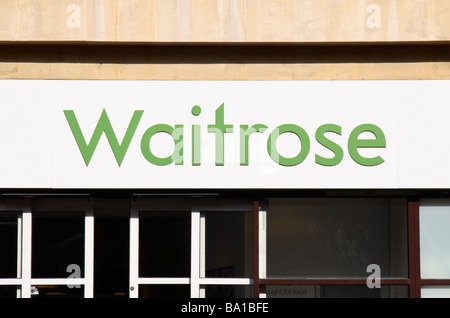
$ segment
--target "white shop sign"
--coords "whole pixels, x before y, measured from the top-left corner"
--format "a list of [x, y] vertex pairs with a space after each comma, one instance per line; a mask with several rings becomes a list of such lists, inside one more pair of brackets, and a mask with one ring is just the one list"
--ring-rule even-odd
[[447, 94], [450, 88], [448, 81], [153, 81], [0, 80], [1, 103], [0, 111], [0, 188], [37, 188], [202, 189], [325, 188], [329, 189], [360, 188], [437, 188], [450, 186], [450, 131], [447, 127], [450, 110]]

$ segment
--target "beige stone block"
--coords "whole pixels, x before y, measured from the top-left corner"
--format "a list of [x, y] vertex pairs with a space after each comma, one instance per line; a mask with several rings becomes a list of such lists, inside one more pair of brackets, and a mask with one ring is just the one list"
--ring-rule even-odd
[[342, 43], [415, 42], [446, 41], [450, 40], [450, 6], [447, 0], [254, 0], [69, 0], [0, 0], [0, 42], [95, 42], [118, 43], [206, 43], [214, 44], [229, 43]]
[[11, 41], [15, 39], [15, 31], [17, 15], [17, 1], [0, 1], [0, 39], [2, 39]]
[[[434, 14], [435, 8], [435, 1], [396, 0], [397, 12], [398, 38], [402, 41], [432, 41], [436, 39], [435, 34], [435, 26], [436, 22]], [[393, 21], [391, 22], [395, 28], [395, 19], [392, 17]], [[448, 21], [446, 23], [448, 26]]]
[[450, 79], [450, 62], [446, 61], [447, 62], [433, 62], [431, 67], [432, 69], [432, 74], [430, 77], [434, 79]]
[[114, 12], [114, 21], [110, 21], [115, 25], [114, 41], [122, 42], [133, 41], [143, 42], [144, 41], [154, 41], [155, 31], [153, 22], [155, 13], [150, 1], [137, 1], [134, 5], [130, 5], [130, 0], [117, 0], [114, 9], [110, 9]]
[[434, 18], [436, 22], [435, 25], [435, 39], [438, 41], [448, 41], [450, 38], [450, 1], [444, 0], [435, 0], [434, 3], [435, 3]]
[[118, 67], [116, 64], [108, 63], [89, 63], [85, 64], [85, 74], [83, 78], [81, 79], [104, 80], [109, 80], [120, 79], [118, 76], [118, 70], [117, 72]]
[[362, 69], [360, 63], [355, 62], [353, 63], [347, 63], [325, 64], [323, 69], [322, 80], [358, 80], [362, 79]]
[[0, 63], [0, 78], [3, 79], [10, 79], [17, 78], [18, 74], [18, 70], [19, 66], [18, 63], [14, 62], [2, 62], [4, 63]]
[[373, 80], [415, 80], [432, 79], [432, 63], [426, 62], [407, 62], [405, 63], [371, 63], [363, 64], [361, 68], [362, 70], [362, 79]]

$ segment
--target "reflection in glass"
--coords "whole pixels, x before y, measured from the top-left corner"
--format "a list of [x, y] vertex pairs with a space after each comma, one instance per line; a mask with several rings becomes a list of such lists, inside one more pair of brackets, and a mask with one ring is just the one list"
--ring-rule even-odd
[[372, 264], [378, 265], [381, 270], [381, 277], [407, 277], [408, 273], [406, 204], [405, 200], [383, 199], [339, 199], [323, 198], [321, 199], [270, 199], [267, 215], [267, 276], [271, 278], [275, 277], [292, 278], [304, 277], [359, 278], [367, 278], [369, 274], [366, 269]]
[[206, 235], [205, 236], [205, 258], [206, 268], [205, 277], [231, 278], [240, 277], [251, 277], [253, 269], [253, 225], [251, 213], [237, 212], [211, 212], [205, 214]]

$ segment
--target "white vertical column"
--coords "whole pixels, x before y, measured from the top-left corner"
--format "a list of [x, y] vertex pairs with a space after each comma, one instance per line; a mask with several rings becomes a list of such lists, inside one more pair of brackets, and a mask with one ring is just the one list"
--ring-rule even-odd
[[199, 289], [200, 285], [200, 212], [196, 211], [192, 211], [191, 216], [191, 271], [190, 284], [191, 298], [200, 298], [200, 293]]
[[130, 298], [138, 298], [138, 290], [139, 267], [139, 211], [132, 208], [130, 212], [130, 265], [129, 292]]
[[85, 298], [93, 298], [94, 292], [94, 230], [94, 216], [93, 211], [94, 210], [90, 209], [85, 212], [85, 274], [84, 272], [85, 277], [84, 294]]
[[[266, 212], [265, 210], [261, 210], [257, 213], [259, 213], [258, 220], [259, 218], [259, 227], [258, 225], [259, 231], [258, 235], [259, 237], [259, 277], [260, 279], [264, 279], [267, 277], [266, 266], [267, 257], [266, 252], [267, 226], [266, 219]], [[260, 293], [259, 297], [262, 298], [266, 298], [266, 293], [264, 292]]]
[[31, 270], [32, 248], [32, 215], [31, 210], [26, 210], [28, 211], [23, 211], [22, 218], [22, 268], [21, 272], [22, 276], [22, 298], [31, 298]]
[[[22, 276], [22, 231], [22, 214], [20, 213], [17, 218], [17, 274], [16, 278], [21, 278]], [[19, 288], [18, 287], [16, 296], [17, 298], [21, 298], [21, 288]]]
[[[206, 270], [205, 266], [206, 260], [205, 262], [206, 257], [205, 252], [206, 254], [206, 249], [205, 245], [206, 243], [205, 239], [206, 227], [206, 217], [204, 213], [200, 213], [200, 239], [199, 246], [200, 250], [199, 251], [200, 255], [199, 260], [199, 273], [201, 278], [205, 278]], [[199, 294], [199, 298], [205, 298], [205, 289], [204, 287], [200, 287]]]

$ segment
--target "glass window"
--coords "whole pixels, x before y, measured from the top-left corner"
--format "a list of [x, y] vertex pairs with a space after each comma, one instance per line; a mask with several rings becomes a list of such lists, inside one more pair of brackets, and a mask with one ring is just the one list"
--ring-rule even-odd
[[423, 200], [420, 204], [419, 223], [420, 221], [420, 247], [421, 269], [421, 277], [433, 279], [450, 279], [450, 227], [450, 200]]
[[190, 285], [166, 285], [150, 284], [148, 285], [139, 285], [139, 297], [142, 298], [190, 298]]
[[33, 212], [32, 219], [32, 278], [66, 278], [73, 274], [73, 270], [68, 271], [69, 265], [75, 264], [79, 267], [80, 278], [84, 277], [84, 247], [85, 243], [84, 236], [85, 217], [84, 212]]
[[20, 286], [6, 285], [0, 285], [0, 298], [17, 298], [20, 293]]
[[379, 266], [381, 277], [408, 277], [407, 236], [407, 205], [405, 200], [372, 198], [368, 199], [317, 198], [312, 199], [270, 199], [267, 214], [267, 278], [308, 278], [312, 277], [321, 278], [366, 278], [373, 273], [367, 271], [369, 265], [374, 264]]
[[120, 298], [124, 298], [129, 296], [129, 214], [129, 200], [125, 199], [96, 199], [94, 214], [95, 218], [94, 243], [94, 298], [107, 298], [111, 297]]
[[421, 298], [450, 298], [450, 286], [423, 286], [421, 290]]
[[18, 272], [18, 213], [5, 213], [1, 212], [0, 215], [0, 278], [16, 278], [20, 276], [20, 272]]
[[266, 286], [266, 292], [267, 298], [409, 298], [409, 287], [406, 285], [383, 285], [379, 288], [369, 288], [365, 285], [350, 285], [270, 285]]
[[251, 277], [253, 270], [253, 222], [251, 213], [237, 212], [210, 212], [205, 214], [205, 258], [206, 268], [205, 277], [235, 278], [236, 277]]
[[139, 219], [139, 277], [190, 277], [191, 230], [190, 212], [140, 212]]

